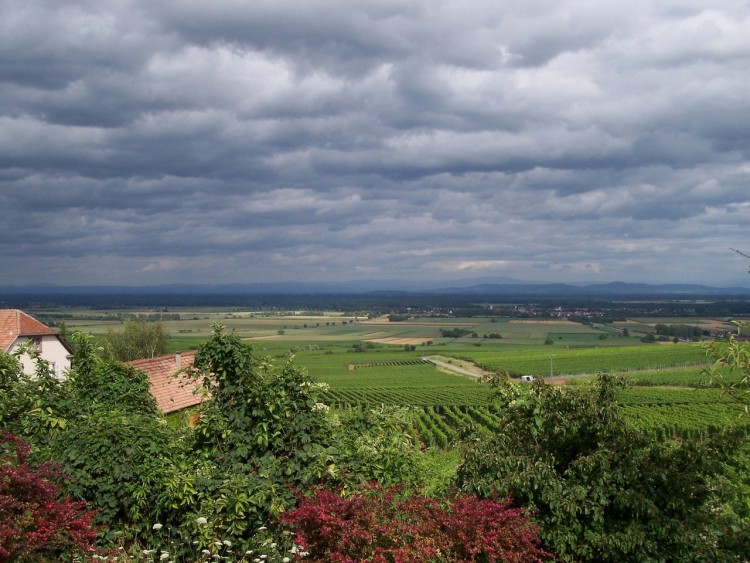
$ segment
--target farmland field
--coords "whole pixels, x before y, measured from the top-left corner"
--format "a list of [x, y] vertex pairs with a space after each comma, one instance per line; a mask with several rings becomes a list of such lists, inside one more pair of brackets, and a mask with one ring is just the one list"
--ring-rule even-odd
[[[707, 389], [708, 381], [701, 371], [707, 362], [702, 348], [688, 343], [642, 344], [639, 338], [659, 323], [688, 324], [708, 329], [727, 329], [728, 323], [716, 319], [636, 318], [605, 324], [580, 324], [564, 320], [541, 320], [479, 317], [463, 318], [427, 317], [398, 322], [332, 311], [276, 311], [176, 308], [164, 314], [162, 324], [170, 335], [170, 350], [193, 350], [210, 337], [212, 323], [219, 322], [251, 343], [258, 354], [269, 356], [278, 364], [293, 358], [296, 364], [307, 369], [313, 378], [330, 385], [326, 400], [339, 409], [381, 406], [405, 406], [413, 408], [413, 431], [425, 446], [448, 447], [457, 436], [461, 426], [471, 424], [495, 432], [499, 426], [498, 407], [490, 402], [490, 387], [471, 377], [449, 373], [421, 359], [427, 356], [438, 356], [452, 363], [470, 362], [488, 371], [507, 371], [513, 375], [530, 374], [538, 377], [575, 375], [565, 383], [586, 385], [600, 372], [623, 373], [635, 386], [621, 392], [619, 399], [630, 421], [658, 436], [688, 436], [708, 432], [738, 420], [738, 407], [717, 389]], [[65, 312], [68, 330], [84, 330], [100, 337], [121, 328], [124, 314], [159, 315], [156, 311], [85, 310]], [[724, 373], [730, 380], [739, 376]]]
[[587, 348], [561, 348], [553, 346], [516, 348], [503, 350], [466, 349], [457, 353], [490, 371], [507, 371], [512, 374], [530, 374], [538, 376], [555, 375], [581, 374], [614, 371], [630, 371], [702, 365], [706, 363], [705, 353], [701, 348], [687, 344], [665, 346], [659, 345], [647, 345]]

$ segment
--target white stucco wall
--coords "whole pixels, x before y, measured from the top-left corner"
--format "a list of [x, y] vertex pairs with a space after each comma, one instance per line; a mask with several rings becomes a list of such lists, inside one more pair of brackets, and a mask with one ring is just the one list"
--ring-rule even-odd
[[[63, 377], [66, 370], [70, 368], [69, 352], [55, 335], [46, 335], [37, 337], [41, 344], [41, 356], [50, 363], [50, 366], [57, 377]], [[35, 373], [35, 365], [33, 361], [27, 354], [23, 354], [19, 358], [23, 366], [23, 372], [32, 375]], [[10, 348], [9, 353], [12, 353], [19, 346], [28, 340], [33, 338], [22, 337], [15, 342]]]

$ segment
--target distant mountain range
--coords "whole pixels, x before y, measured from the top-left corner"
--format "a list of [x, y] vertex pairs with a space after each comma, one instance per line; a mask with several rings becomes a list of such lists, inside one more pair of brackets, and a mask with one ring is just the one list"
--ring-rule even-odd
[[623, 296], [750, 296], [750, 287], [717, 287], [693, 284], [654, 284], [617, 282], [592, 284], [536, 283], [516, 281], [466, 280], [420, 282], [397, 280], [365, 281], [304, 283], [292, 282], [208, 285], [192, 284], [174, 284], [143, 286], [68, 286], [46, 285], [10, 286], [0, 287], [0, 295], [190, 295], [213, 294], [225, 295], [238, 294], [284, 294], [301, 295], [330, 294], [377, 295], [444, 294], [490, 296], [610, 297]]

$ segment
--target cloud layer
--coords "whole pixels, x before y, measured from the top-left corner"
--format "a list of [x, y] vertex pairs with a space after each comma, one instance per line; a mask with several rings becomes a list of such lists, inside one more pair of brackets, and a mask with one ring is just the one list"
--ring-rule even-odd
[[750, 5], [746, 2], [636, 1], [423, 1], [341, 2], [330, 0], [292, 1], [1, 0], [0, 19], [0, 283], [131, 284], [378, 279], [449, 279], [498, 276], [537, 281], [623, 281], [745, 283], [745, 263], [727, 247], [750, 249]]

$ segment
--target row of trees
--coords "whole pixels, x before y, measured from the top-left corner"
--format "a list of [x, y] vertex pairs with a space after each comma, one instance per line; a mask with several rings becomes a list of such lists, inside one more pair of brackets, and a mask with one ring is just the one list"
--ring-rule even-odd
[[703, 336], [709, 336], [710, 332], [697, 326], [690, 325], [657, 323], [655, 326], [655, 333], [658, 335], [674, 337], [685, 339], [699, 339]]
[[[452, 487], [437, 488], [432, 498], [419, 491], [427, 478], [418, 445], [412, 441], [410, 411], [381, 409], [335, 412], [324, 403], [324, 389], [293, 363], [276, 366], [217, 325], [212, 338], [197, 353], [191, 374], [209, 394], [194, 428], [171, 429], [157, 411], [144, 374], [104, 356], [87, 335], [75, 334], [73, 367], [66, 381], [54, 380], [40, 361], [36, 377], [25, 377], [12, 357], [0, 354], [0, 427], [32, 445], [23, 456], [26, 470], [54, 460], [70, 478], [61, 484], [57, 503], [85, 501], [97, 510], [91, 520], [99, 548], [121, 547], [132, 556], [194, 561], [222, 557], [291, 561], [304, 552], [309, 561], [398, 560], [532, 561], [553, 558], [564, 561], [739, 560], [750, 551], [746, 490], [741, 476], [749, 473], [736, 456], [747, 440], [735, 430], [689, 442], [658, 442], [628, 426], [614, 397], [620, 380], [604, 375], [591, 389], [552, 387], [538, 381], [522, 390], [501, 373], [492, 378], [503, 423], [495, 435], [466, 430], [461, 451], [462, 460]], [[48, 549], [58, 557], [95, 548], [74, 537]], [[26, 501], [0, 489], [0, 520], [14, 517], [10, 507]], [[21, 467], [19, 459], [5, 456], [3, 465]], [[80, 504], [76, 516], [86, 529], [84, 509]]]

